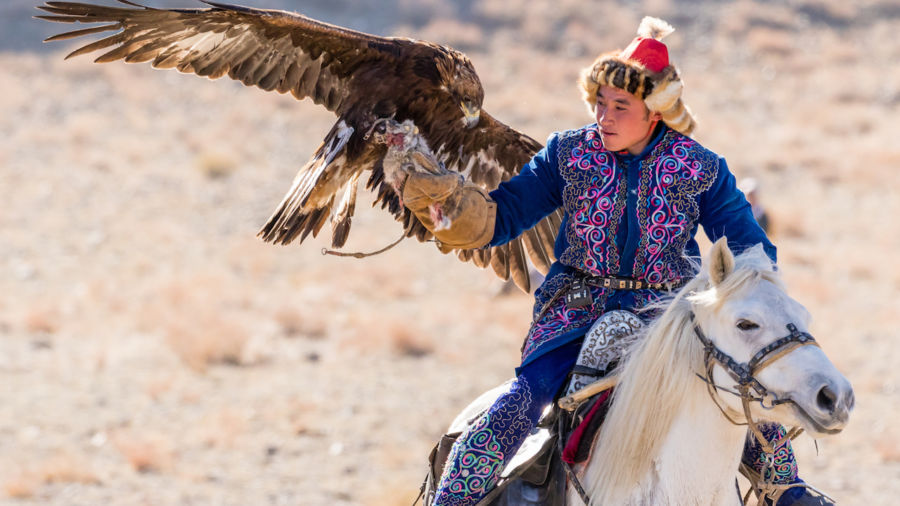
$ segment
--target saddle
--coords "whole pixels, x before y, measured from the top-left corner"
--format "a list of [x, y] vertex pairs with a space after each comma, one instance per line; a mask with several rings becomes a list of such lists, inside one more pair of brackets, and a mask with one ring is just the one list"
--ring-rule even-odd
[[[579, 403], [571, 411], [559, 408], [556, 403], [548, 407], [537, 425], [502, 471], [497, 485], [479, 502], [477, 506], [565, 506], [567, 473], [571, 472], [569, 465], [588, 460], [596, 434], [610, 404], [610, 390], [604, 390]], [[630, 312], [617, 310], [606, 313], [595, 322], [587, 333], [564, 395], [570, 395], [590, 384], [610, 375], [628, 349], [637, 340], [637, 332], [643, 325], [640, 319]], [[480, 396], [470, 407], [472, 415], [465, 418], [457, 418], [430, 453], [428, 472], [422, 487], [425, 504], [431, 504], [451, 448], [456, 439], [488, 409], [496, 398], [505, 391], [508, 382]]]

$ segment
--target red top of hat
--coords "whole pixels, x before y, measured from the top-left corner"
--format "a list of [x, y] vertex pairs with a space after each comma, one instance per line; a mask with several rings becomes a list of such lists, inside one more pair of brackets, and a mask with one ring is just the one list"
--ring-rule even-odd
[[636, 37], [628, 47], [620, 54], [623, 58], [638, 62], [648, 69], [654, 72], [660, 72], [669, 65], [669, 59], [667, 47], [664, 43], [653, 38], [641, 37]]

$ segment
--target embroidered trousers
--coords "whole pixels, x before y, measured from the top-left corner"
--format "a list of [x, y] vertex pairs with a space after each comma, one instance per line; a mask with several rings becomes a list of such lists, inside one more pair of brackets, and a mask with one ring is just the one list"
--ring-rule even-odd
[[464, 433], [458, 438], [451, 450], [435, 495], [434, 506], [465, 506], [477, 504], [496, 484], [505, 464], [516, 452], [538, 421], [545, 407], [551, 403], [565, 381], [569, 372], [575, 364], [581, 345], [580, 340], [561, 347], [520, 368], [517, 376], [507, 391], [498, 397], [492, 406]]
[[[538, 421], [545, 407], [550, 404], [561, 389], [577, 359], [582, 340], [577, 340], [548, 353], [518, 370], [518, 374], [506, 392], [499, 396], [491, 407], [457, 439], [451, 450], [435, 495], [434, 506], [468, 506], [477, 504], [497, 483], [505, 464], [517, 451]], [[797, 481], [797, 467], [790, 440], [776, 448], [774, 465], [775, 483], [792, 483]], [[753, 437], [749, 437], [744, 452], [743, 461], [761, 472], [764, 462], [761, 446]], [[776, 424], [763, 426], [763, 434], [770, 441], [776, 441], [786, 434], [784, 427]], [[788, 504], [785, 496], [778, 504]]]

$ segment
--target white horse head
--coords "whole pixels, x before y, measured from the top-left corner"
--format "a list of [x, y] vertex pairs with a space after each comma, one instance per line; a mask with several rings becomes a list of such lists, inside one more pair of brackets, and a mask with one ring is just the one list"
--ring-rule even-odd
[[[781, 282], [772, 269], [772, 264], [759, 245], [741, 256], [741, 269], [735, 269], [735, 262], [723, 238], [713, 248], [710, 267], [707, 273], [710, 289], [687, 297], [704, 331], [720, 349], [740, 363], [748, 363], [762, 348], [790, 334], [792, 326], [800, 333], [807, 332], [810, 315], [802, 305], [787, 295]], [[773, 398], [786, 401], [768, 409], [755, 402], [750, 405], [753, 418], [778, 422], [784, 425], [802, 427], [813, 436], [823, 436], [840, 432], [846, 424], [854, 403], [854, 396], [850, 384], [835, 368], [819, 346], [802, 346], [775, 360], [756, 374], [756, 379], [771, 392]], [[733, 380], [721, 366], [714, 369], [714, 381], [720, 385], [733, 384]], [[734, 395], [721, 397], [734, 411], [742, 412], [740, 401]]]
[[[650, 327], [623, 365], [612, 405], [600, 433], [591, 459], [581, 474], [592, 504], [741, 504], [733, 486], [747, 430], [727, 420], [746, 421], [744, 406], [738, 397], [718, 390], [714, 400], [700, 376], [706, 374], [705, 347], [694, 326], [722, 355], [744, 365], [774, 344], [781, 346], [762, 360], [766, 365], [756, 369], [755, 379], [765, 395], [764, 402], [747, 402], [751, 418], [802, 427], [815, 436], [837, 433], [846, 425], [854, 400], [849, 382], [837, 371], [818, 346], [802, 345], [810, 316], [803, 306], [788, 296], [771, 262], [758, 246], [734, 258], [723, 238], [713, 247], [700, 275], [685, 286]], [[711, 376], [716, 385], [735, 389], [737, 381], [720, 363], [714, 363]]]

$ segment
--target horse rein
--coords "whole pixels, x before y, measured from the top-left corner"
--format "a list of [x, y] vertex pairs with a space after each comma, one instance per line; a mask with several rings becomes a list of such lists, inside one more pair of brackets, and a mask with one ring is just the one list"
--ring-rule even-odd
[[[788, 335], [774, 341], [760, 350], [747, 363], [740, 363], [719, 348], [704, 334], [691, 312], [690, 318], [696, 335], [705, 350], [706, 377], [697, 374], [706, 384], [711, 397], [724, 416], [734, 425], [747, 425], [768, 455], [774, 453], [774, 447], [798, 435], [803, 429], [793, 428], [784, 438], [772, 444], [763, 436], [757, 422], [752, 419], [749, 407], [750, 402], [759, 402], [764, 409], [772, 409], [779, 404], [794, 403], [792, 399], [780, 399], [758, 381], [757, 376], [762, 370], [789, 353], [800, 347], [808, 345], [819, 346], [813, 336], [806, 332], [800, 332], [793, 323], [787, 323]], [[715, 390], [723, 390], [741, 398], [746, 423], [736, 422], [726, 411], [715, 394]], [[717, 362], [737, 383], [737, 391], [715, 384], [712, 377], [713, 367]]]

